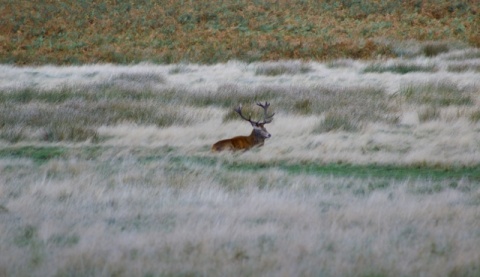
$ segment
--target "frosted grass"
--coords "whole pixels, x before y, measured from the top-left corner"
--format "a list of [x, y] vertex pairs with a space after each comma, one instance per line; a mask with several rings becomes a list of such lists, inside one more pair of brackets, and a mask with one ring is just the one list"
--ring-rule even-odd
[[[432, 166], [446, 169], [478, 165], [480, 161], [480, 123], [470, 120], [480, 105], [480, 74], [474, 70], [451, 71], [451, 66], [465, 65], [470, 68], [479, 61], [476, 49], [443, 53], [435, 57], [373, 61], [386, 67], [400, 62], [422, 65], [434, 65], [437, 71], [400, 74], [393, 72], [362, 73], [372, 62], [342, 60], [326, 64], [310, 62], [286, 61], [248, 64], [234, 61], [210, 66], [189, 64], [163, 66], [148, 64], [125, 66], [106, 65], [21, 67], [0, 66], [0, 92], [7, 94], [27, 89], [40, 93], [66, 86], [73, 88], [72, 92], [84, 90], [93, 95], [107, 85], [122, 93], [121, 97], [148, 94], [147, 104], [153, 105], [163, 97], [172, 97], [172, 101], [163, 103], [193, 119], [185, 124], [175, 121], [167, 126], [129, 121], [95, 127], [99, 141], [42, 141], [35, 127], [13, 124], [15, 131], [26, 135], [13, 142], [0, 138], [0, 149], [49, 146], [69, 149], [77, 154], [52, 158], [41, 162], [22, 157], [1, 156], [0, 164], [0, 276], [373, 276], [478, 276], [480, 272], [480, 191], [478, 180], [405, 177], [401, 179], [327, 175], [303, 173], [291, 174], [276, 167], [247, 170], [239, 169], [244, 164], [315, 164], [344, 163], [360, 165]], [[373, 87], [384, 93], [390, 102], [387, 111], [398, 120], [367, 121], [355, 131], [336, 130], [320, 133], [314, 131], [325, 117], [325, 112], [310, 112], [308, 105], [298, 112], [289, 107], [315, 93], [345, 93]], [[262, 148], [243, 153], [210, 153], [210, 146], [219, 139], [250, 133], [252, 127], [242, 121], [224, 119], [236, 103], [227, 104], [229, 100], [244, 99], [266, 88], [278, 92], [268, 99], [277, 115], [268, 129], [272, 136]], [[452, 101], [424, 120], [421, 114], [435, 105], [404, 98], [401, 92], [407, 84], [415, 88], [445, 82], [454, 86], [449, 95], [459, 93], [471, 100], [468, 104]], [[58, 105], [33, 99], [22, 107], [42, 105], [54, 111]], [[272, 75], [258, 73], [259, 68], [280, 72]], [[232, 168], [228, 170], [222, 164], [230, 164]], [[23, 105], [21, 101], [9, 105]]]
[[[121, 276], [159, 272], [163, 274], [193, 274], [203, 276], [241, 275], [246, 273], [275, 276], [287, 273], [291, 276], [314, 276], [320, 273], [330, 276], [356, 276], [360, 274], [444, 276], [458, 272], [464, 275], [478, 267], [480, 255], [476, 246], [480, 243], [478, 224], [480, 191], [477, 185], [464, 181], [458, 185], [462, 189], [447, 189], [437, 192], [422, 190], [433, 185], [421, 180], [386, 181], [385, 187], [365, 193], [360, 191], [378, 180], [292, 175], [273, 170], [250, 173], [220, 172], [212, 168], [195, 165], [188, 165], [181, 175], [168, 174], [163, 160], [142, 167], [134, 157], [125, 156], [121, 162], [110, 160], [103, 165], [90, 161], [52, 161], [37, 169], [29, 163], [20, 164], [31, 173], [15, 181], [9, 181], [2, 174], [2, 194], [7, 195], [26, 182], [18, 196], [10, 198], [6, 206], [9, 211], [1, 213], [2, 252], [10, 254], [0, 256], [0, 266], [8, 276], [34, 273], [40, 275], [62, 275], [74, 272], [98, 276], [117, 274]], [[105, 175], [104, 170], [113, 172]]]
[[[475, 63], [479, 58], [469, 53], [477, 53], [467, 48], [466, 50], [456, 51], [430, 58], [420, 57], [408, 60], [396, 59], [375, 62], [387, 67], [402, 62], [414, 65], [423, 66], [433, 65], [439, 69], [435, 72], [416, 72], [409, 74], [377, 73], [363, 74], [362, 70], [369, 66], [372, 62], [353, 61], [343, 62], [344, 66], [336, 67], [314, 62], [282, 61], [271, 63], [246, 63], [234, 61], [222, 64], [208, 65], [185, 64], [180, 66], [184, 70], [176, 71], [179, 65], [164, 65], [142, 64], [127, 66], [121, 66], [108, 64], [102, 65], [90, 65], [66, 67], [47, 66], [35, 67], [17, 67], [6, 65], [0, 65], [0, 90], [6, 90], [27, 88], [44, 89], [50, 89], [65, 85], [83, 85], [108, 84], [116, 82], [123, 76], [133, 75], [138, 77], [129, 78], [131, 82], [141, 87], [149, 83], [154, 86], [168, 85], [174, 87], [186, 87], [193, 90], [198, 89], [206, 89], [215, 90], [220, 86], [226, 84], [233, 84], [249, 86], [269, 85], [294, 86], [316, 86], [321, 85], [327, 87], [381, 87], [386, 89], [389, 94], [397, 92], [401, 84], [411, 82], [432, 82], [448, 79], [463, 86], [473, 86], [478, 84], [478, 72], [468, 71], [457, 74], [447, 71], [449, 65], [458, 65], [460, 58], [465, 57], [461, 62], [468, 64]], [[271, 76], [255, 73], [260, 68], [266, 67], [271, 68], [276, 66], [285, 69], [290, 74], [282, 74]], [[309, 70], [302, 70], [303, 67]]]

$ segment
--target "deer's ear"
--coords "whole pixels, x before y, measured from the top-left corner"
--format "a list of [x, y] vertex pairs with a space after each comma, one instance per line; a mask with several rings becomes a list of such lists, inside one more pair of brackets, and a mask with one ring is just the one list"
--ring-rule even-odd
[[258, 124], [254, 122], [250, 122], [253, 128], [254, 127], [258, 127]]

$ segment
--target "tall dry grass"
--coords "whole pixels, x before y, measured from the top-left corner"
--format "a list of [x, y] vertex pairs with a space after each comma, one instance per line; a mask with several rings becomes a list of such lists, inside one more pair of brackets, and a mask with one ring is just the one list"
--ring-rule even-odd
[[[445, 51], [436, 56], [376, 61], [384, 69], [399, 64], [433, 65], [437, 70], [402, 73], [394, 70], [366, 71], [371, 62], [340, 60], [326, 64], [311, 62], [285, 61], [262, 63], [229, 62], [210, 66], [191, 64], [161, 66], [146, 64], [129, 66], [95, 65], [76, 67], [0, 67], [0, 276], [283, 276], [477, 276], [480, 272], [479, 232], [480, 196], [479, 178], [480, 142], [478, 71], [451, 71], [450, 65], [478, 63], [475, 49]], [[232, 117], [232, 108], [241, 103], [256, 116], [253, 102], [267, 100], [276, 114], [268, 129], [272, 136], [262, 148], [243, 153], [210, 153], [211, 144], [220, 139], [251, 132], [249, 124]], [[259, 69], [280, 73], [273, 74], [259, 73]]]

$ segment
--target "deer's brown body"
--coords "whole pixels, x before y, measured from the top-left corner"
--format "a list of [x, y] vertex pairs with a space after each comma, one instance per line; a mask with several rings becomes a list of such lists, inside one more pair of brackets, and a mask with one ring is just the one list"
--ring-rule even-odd
[[267, 102], [264, 104], [258, 103], [256, 104], [264, 109], [264, 118], [263, 122], [259, 122], [253, 121], [249, 117], [248, 119], [242, 114], [240, 106], [234, 110], [241, 116], [241, 118], [250, 122], [253, 128], [252, 133], [248, 136], [237, 136], [229, 139], [221, 140], [215, 143], [212, 147], [212, 151], [214, 152], [226, 150], [234, 151], [243, 150], [247, 150], [253, 147], [258, 147], [263, 146], [265, 139], [272, 137], [268, 132], [264, 126], [265, 124], [270, 123], [273, 119], [273, 115], [267, 115], [267, 110], [270, 104]]
[[263, 146], [265, 139], [257, 134], [254, 129], [249, 136], [237, 136], [229, 139], [221, 140], [216, 143], [212, 146], [212, 151], [217, 152], [215, 151], [230, 150], [234, 151], [239, 150], [247, 150], [255, 146]]

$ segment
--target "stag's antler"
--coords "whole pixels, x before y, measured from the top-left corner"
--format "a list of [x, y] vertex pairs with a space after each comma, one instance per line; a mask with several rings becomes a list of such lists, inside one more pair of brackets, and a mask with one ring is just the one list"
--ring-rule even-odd
[[236, 109], [235, 107], [235, 112], [237, 112], [241, 117], [243, 119], [250, 122], [252, 124], [266, 124], [271, 123], [273, 119], [274, 113], [270, 115], [267, 114], [267, 110], [271, 103], [265, 102], [265, 104], [259, 103], [256, 104], [264, 109], [264, 117], [263, 122], [251, 120], [251, 114], [248, 118], [244, 116], [241, 109], [242, 109], [242, 105], [240, 104]]
[[249, 118], [246, 118], [242, 113], [242, 105], [240, 104], [236, 109], [235, 107], [235, 112], [237, 112], [241, 117], [243, 119], [247, 121], [248, 121], [253, 124], [254, 122], [255, 124], [255, 122], [251, 120], [251, 116], [250, 114]]
[[271, 103], [265, 102], [265, 104], [257, 103], [257, 105], [263, 108], [264, 112], [264, 118], [262, 123], [260, 124], [267, 124], [272, 122], [273, 120], [273, 116], [276, 114], [274, 113], [270, 115], [267, 114], [267, 110]]

